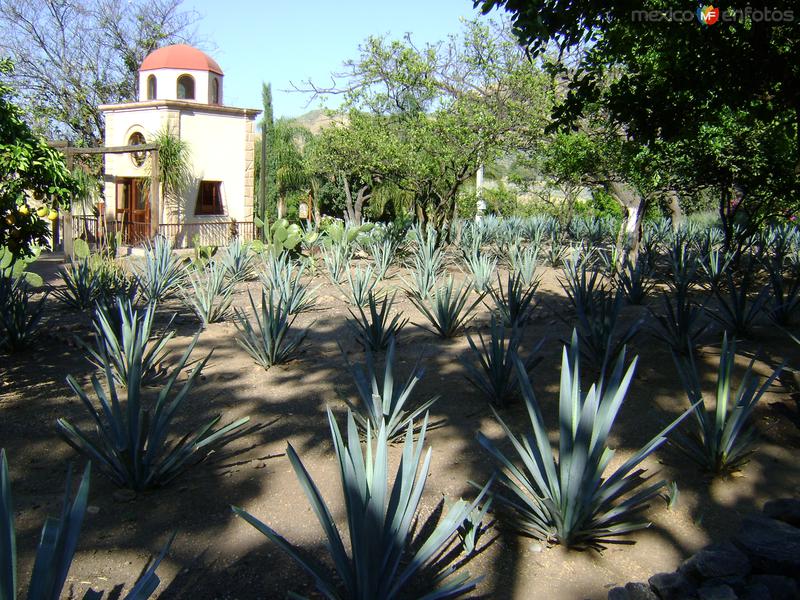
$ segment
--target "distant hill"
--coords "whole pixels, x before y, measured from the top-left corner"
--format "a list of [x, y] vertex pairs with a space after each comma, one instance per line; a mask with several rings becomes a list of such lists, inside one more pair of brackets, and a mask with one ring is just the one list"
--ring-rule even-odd
[[329, 115], [325, 109], [315, 109], [291, 120], [296, 125], [305, 128], [313, 134], [317, 134], [323, 129], [337, 122], [341, 123], [345, 119], [340, 115]]

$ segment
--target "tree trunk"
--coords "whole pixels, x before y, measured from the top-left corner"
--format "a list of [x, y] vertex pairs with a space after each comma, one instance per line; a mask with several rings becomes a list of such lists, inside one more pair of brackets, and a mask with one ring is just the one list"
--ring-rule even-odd
[[353, 216], [352, 221], [355, 226], [360, 226], [362, 223], [362, 211], [364, 203], [371, 197], [371, 193], [369, 192], [370, 186], [365, 185], [360, 188], [357, 194], [353, 209]]
[[676, 191], [672, 190], [672, 191], [667, 192], [666, 196], [669, 202], [670, 217], [673, 230], [678, 230], [682, 223], [683, 219], [683, 215], [679, 196]]
[[286, 213], [286, 206], [285, 195], [281, 192], [278, 197], [277, 210], [277, 218], [280, 219], [284, 217]]
[[626, 262], [632, 265], [636, 264], [642, 232], [643, 219], [647, 206], [646, 198], [642, 197], [633, 186], [626, 183], [612, 181], [607, 184], [607, 189], [617, 202], [625, 209], [626, 213], [623, 218], [617, 243], [617, 260], [620, 267]]
[[349, 183], [347, 179], [343, 174], [341, 177], [345, 193], [345, 220], [349, 223], [353, 223], [355, 220], [355, 212]]

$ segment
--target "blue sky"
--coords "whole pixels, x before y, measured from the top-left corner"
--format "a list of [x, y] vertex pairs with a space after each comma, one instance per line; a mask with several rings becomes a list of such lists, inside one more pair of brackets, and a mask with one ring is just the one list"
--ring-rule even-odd
[[[399, 39], [407, 32], [411, 32], [416, 43], [434, 42], [460, 30], [460, 17], [473, 18], [478, 15], [470, 0], [405, 0], [401, 2], [354, 0], [312, 0], [304, 2], [278, 2], [274, 0], [185, 0], [184, 7], [195, 9], [203, 16], [197, 27], [199, 37], [208, 41], [206, 50], [217, 60], [224, 72], [224, 101], [227, 105], [261, 108], [261, 81], [272, 82], [275, 116], [296, 116], [320, 106], [316, 104], [306, 106], [310, 96], [289, 91], [292, 80], [298, 84], [309, 78], [322, 85], [329, 85], [331, 73], [340, 71], [345, 59], [358, 57], [358, 45], [371, 34], [387, 34]], [[333, 99], [328, 106], [336, 105]]]

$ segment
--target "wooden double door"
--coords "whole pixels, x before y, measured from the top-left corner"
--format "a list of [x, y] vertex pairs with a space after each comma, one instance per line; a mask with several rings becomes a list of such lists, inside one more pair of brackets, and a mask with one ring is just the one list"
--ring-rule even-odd
[[151, 223], [150, 200], [150, 188], [146, 180], [142, 178], [116, 178], [116, 220], [122, 232], [123, 242], [128, 245], [133, 245], [141, 243], [149, 239]]

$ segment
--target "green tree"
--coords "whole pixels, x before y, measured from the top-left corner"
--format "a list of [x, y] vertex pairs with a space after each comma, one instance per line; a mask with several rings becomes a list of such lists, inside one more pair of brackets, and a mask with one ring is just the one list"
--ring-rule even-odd
[[0, 52], [14, 58], [16, 69], [12, 76], [18, 101], [36, 130], [52, 138], [66, 137], [86, 146], [101, 146], [104, 136], [104, 122], [98, 105], [135, 100], [137, 96], [139, 66], [146, 55], [159, 47], [174, 43], [192, 43], [195, 39], [194, 26], [200, 17], [195, 11], [181, 9], [182, 0], [88, 0], [79, 2], [58, 0], [0, 0]]
[[[796, 212], [800, 201], [798, 190], [800, 119], [800, 71], [797, 67], [800, 50], [800, 24], [795, 16], [796, 3], [786, 0], [773, 2], [756, 17], [749, 3], [738, 0], [727, 3], [717, 23], [708, 26], [691, 17], [695, 6], [676, 0], [658, 0], [601, 2], [597, 0], [526, 2], [519, 0], [489, 0], [476, 2], [485, 13], [496, 7], [509, 11], [516, 35], [532, 54], [542, 56], [553, 48], [573, 56], [573, 60], [556, 65], [555, 71], [563, 79], [566, 92], [553, 113], [558, 125], [573, 126], [598, 109], [627, 142], [639, 147], [628, 154], [651, 168], [645, 179], [661, 190], [636, 190], [639, 196], [676, 193], [697, 195], [708, 191], [716, 196], [729, 247], [735, 244], [733, 223], [740, 222], [747, 234], [768, 219]], [[767, 9], [771, 18], [762, 18]]]
[[256, 193], [258, 200], [257, 214], [262, 222], [266, 223], [275, 213], [268, 207], [276, 207], [277, 201], [275, 175], [275, 171], [269, 167], [274, 166], [273, 139], [274, 119], [271, 83], [262, 83], [262, 95], [263, 111], [261, 123], [261, 138], [257, 142], [256, 155], [258, 159], [255, 166], [256, 186]]
[[[443, 42], [418, 48], [408, 35], [403, 41], [371, 36], [362, 46], [359, 58], [345, 63], [344, 85], [328, 89], [310, 88], [317, 94], [344, 93], [350, 121], [349, 131], [330, 135], [342, 151], [336, 166], [358, 181], [357, 191], [389, 180], [401, 189], [414, 195], [414, 211], [419, 221], [442, 228], [457, 215], [457, 195], [464, 183], [473, 177], [479, 165], [489, 163], [511, 149], [530, 144], [542, 134], [551, 103], [547, 79], [536, 65], [530, 62], [502, 25], [467, 22], [461, 36], [454, 36]], [[353, 202], [353, 216], [358, 197]]]
[[[0, 59], [0, 247], [5, 246], [16, 255], [30, 255], [34, 245], [45, 245], [49, 239], [48, 217], [54, 216], [57, 209], [69, 209], [72, 195], [78, 193], [78, 186], [66, 165], [62, 154], [48, 145], [45, 139], [34, 133], [24, 119], [21, 109], [12, 102], [13, 89], [5, 80], [14, 68], [9, 59]], [[31, 197], [42, 203], [42, 207], [37, 211], [30, 206]]]

